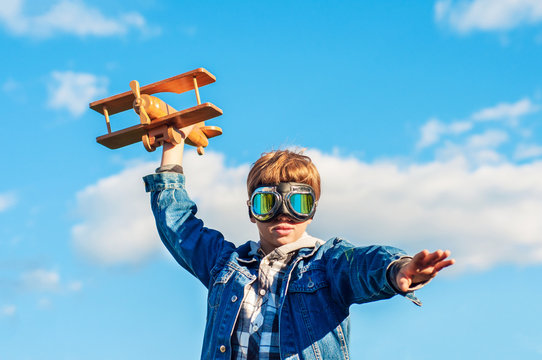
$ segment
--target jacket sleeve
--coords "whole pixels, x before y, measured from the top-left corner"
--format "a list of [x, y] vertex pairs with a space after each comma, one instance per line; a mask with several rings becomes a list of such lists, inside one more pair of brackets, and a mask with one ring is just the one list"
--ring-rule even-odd
[[[326, 251], [326, 269], [333, 297], [343, 306], [348, 307], [352, 304], [368, 302], [390, 298], [398, 293], [390, 283], [387, 275], [390, 267], [394, 261], [398, 260], [406, 255], [401, 249], [385, 246], [378, 246], [356, 247], [346, 241], [339, 239], [335, 239], [332, 247]], [[411, 293], [402, 294], [418, 305], [420, 305], [419, 300]]]
[[182, 174], [170, 172], [157, 173], [144, 177], [146, 191], [151, 193], [151, 206], [160, 238], [166, 247], [179, 264], [195, 276], [208, 288], [211, 270], [219, 259], [231, 253], [235, 248], [233, 244], [224, 240], [223, 235], [218, 231], [206, 228], [201, 220], [196, 218], [197, 206], [189, 197], [185, 189], [185, 178]]

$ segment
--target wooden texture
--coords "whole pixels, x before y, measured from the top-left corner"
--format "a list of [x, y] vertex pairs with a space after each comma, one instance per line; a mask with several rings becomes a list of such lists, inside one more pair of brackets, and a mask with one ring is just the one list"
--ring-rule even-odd
[[165, 125], [171, 125], [179, 129], [222, 115], [222, 110], [211, 103], [205, 103], [165, 116], [153, 121], [149, 124], [140, 124], [104, 135], [97, 138], [97, 142], [111, 149], [116, 149], [141, 141], [143, 135], [147, 134], [149, 130]]
[[[144, 86], [140, 88], [140, 93], [150, 95], [163, 92], [171, 92], [179, 94], [194, 89], [194, 77], [196, 77], [198, 87], [207, 85], [216, 81], [216, 78], [204, 68], [199, 68], [152, 84]], [[104, 115], [103, 107], [107, 107], [109, 116], [132, 108], [135, 97], [132, 91], [128, 91], [107, 98], [95, 101], [89, 104], [90, 108]]]
[[111, 133], [111, 128], [109, 116], [107, 108], [104, 105], [103, 109], [103, 112], [105, 117], [108, 133]]
[[199, 129], [206, 135], [207, 138], [212, 138], [218, 136], [222, 134], [222, 130], [220, 127], [214, 126], [203, 126]]
[[193, 81], [194, 89], [196, 96], [197, 104], [200, 105], [201, 103], [201, 101], [199, 93], [199, 89], [197, 79], [196, 77], [193, 77]]
[[185, 140], [186, 144], [197, 147], [204, 147], [208, 146], [209, 140], [201, 130], [201, 127], [196, 126], [193, 129]]

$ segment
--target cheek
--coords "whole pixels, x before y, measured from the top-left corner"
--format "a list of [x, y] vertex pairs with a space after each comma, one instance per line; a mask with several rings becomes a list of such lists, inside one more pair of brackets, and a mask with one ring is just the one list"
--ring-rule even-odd
[[263, 234], [269, 232], [269, 227], [267, 224], [259, 222], [253, 219], [250, 220], [254, 223], [255, 223], [258, 229], [259, 233]]
[[305, 222], [298, 225], [296, 233], [301, 234], [305, 231], [307, 227], [310, 223], [313, 220], [309, 220]]

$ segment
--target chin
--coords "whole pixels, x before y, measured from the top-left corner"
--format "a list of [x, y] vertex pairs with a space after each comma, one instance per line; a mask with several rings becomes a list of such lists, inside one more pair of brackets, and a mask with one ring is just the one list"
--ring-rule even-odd
[[295, 236], [283, 236], [285, 237], [280, 237], [275, 240], [282, 245], [287, 244], [293, 242], [297, 240]]

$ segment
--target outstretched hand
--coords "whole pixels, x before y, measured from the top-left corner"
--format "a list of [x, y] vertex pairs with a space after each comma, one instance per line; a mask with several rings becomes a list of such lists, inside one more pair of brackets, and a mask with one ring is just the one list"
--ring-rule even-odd
[[406, 292], [414, 285], [428, 281], [436, 276], [440, 270], [455, 263], [455, 259], [446, 259], [451, 255], [449, 250], [444, 251], [440, 250], [431, 253], [427, 250], [423, 250], [414, 256], [411, 261], [404, 265], [397, 274], [396, 279], [396, 283], [401, 291]]

